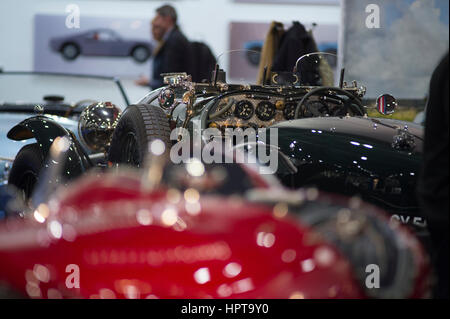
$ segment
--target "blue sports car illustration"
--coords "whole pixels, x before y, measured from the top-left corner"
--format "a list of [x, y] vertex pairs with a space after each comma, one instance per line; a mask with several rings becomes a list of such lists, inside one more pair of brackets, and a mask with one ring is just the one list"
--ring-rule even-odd
[[79, 55], [90, 56], [128, 57], [132, 57], [136, 62], [141, 63], [147, 61], [151, 54], [151, 46], [150, 42], [137, 39], [124, 39], [116, 32], [110, 29], [95, 29], [89, 31], [73, 35], [54, 38], [50, 40], [50, 46], [53, 51], [61, 53], [66, 60], [75, 60]]

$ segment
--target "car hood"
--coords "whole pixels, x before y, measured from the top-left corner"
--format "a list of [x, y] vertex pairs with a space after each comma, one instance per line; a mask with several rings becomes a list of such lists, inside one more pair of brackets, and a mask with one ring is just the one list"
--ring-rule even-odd
[[414, 138], [415, 146], [414, 153], [422, 153], [423, 146], [424, 132], [424, 127], [414, 123], [389, 119], [358, 117], [324, 117], [322, 118], [315, 118], [299, 119], [280, 123], [272, 127], [282, 130], [305, 132], [321, 134], [325, 132], [338, 136], [351, 136], [373, 142], [377, 144], [384, 144], [390, 147], [395, 137], [403, 131], [405, 131]]

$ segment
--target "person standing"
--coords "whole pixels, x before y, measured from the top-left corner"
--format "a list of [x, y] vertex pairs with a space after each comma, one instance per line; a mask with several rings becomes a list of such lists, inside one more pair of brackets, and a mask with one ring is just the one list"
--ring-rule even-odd
[[176, 10], [170, 5], [164, 5], [156, 9], [156, 15], [151, 23], [151, 30], [153, 37], [158, 43], [152, 54], [153, 56], [153, 71], [150, 79], [142, 77], [137, 80], [136, 84], [144, 86], [150, 86], [153, 90], [164, 85], [161, 74], [166, 73], [175, 73], [182, 72], [191, 73], [192, 60], [190, 43], [181, 31], [177, 23], [178, 17]]
[[428, 226], [432, 243], [432, 252], [433, 262], [437, 277], [436, 286], [434, 290], [434, 298], [449, 299], [449, 189], [449, 85], [449, 54], [447, 53], [434, 72], [431, 81], [429, 98], [426, 109], [426, 116], [424, 150], [424, 161], [418, 187], [418, 194], [424, 216], [428, 221]]

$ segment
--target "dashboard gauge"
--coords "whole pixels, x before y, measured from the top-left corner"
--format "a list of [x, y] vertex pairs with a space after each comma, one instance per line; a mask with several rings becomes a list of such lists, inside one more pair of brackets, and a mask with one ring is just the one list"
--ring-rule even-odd
[[276, 109], [279, 110], [283, 110], [285, 106], [285, 104], [283, 100], [278, 100], [275, 105], [276, 105]]
[[235, 116], [243, 120], [248, 120], [253, 116], [255, 111], [253, 105], [250, 101], [246, 100], [241, 100], [236, 104], [235, 111]]
[[295, 119], [295, 114], [297, 106], [295, 103], [287, 103], [285, 106], [284, 111], [283, 109], [283, 114], [286, 120], [291, 120]]
[[269, 121], [274, 118], [274, 117], [276, 113], [276, 106], [272, 103], [267, 101], [263, 101], [258, 104], [256, 111], [256, 114], [261, 121]]

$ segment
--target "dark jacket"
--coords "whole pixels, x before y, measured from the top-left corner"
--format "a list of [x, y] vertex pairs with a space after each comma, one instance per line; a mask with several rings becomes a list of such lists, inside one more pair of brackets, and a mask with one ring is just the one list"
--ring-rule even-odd
[[433, 254], [434, 264], [438, 277], [435, 297], [442, 298], [449, 298], [449, 196], [449, 76], [449, 55], [447, 54], [434, 72], [431, 80], [429, 98], [427, 105], [425, 131], [423, 170], [419, 181], [418, 192], [423, 212], [428, 221], [428, 226], [433, 244]]
[[191, 56], [191, 50], [189, 41], [187, 39], [179, 29], [177, 26], [171, 32], [167, 39], [159, 49], [153, 59], [153, 74], [150, 86], [155, 89], [164, 85], [161, 74], [165, 73], [184, 72], [190, 74], [192, 70], [190, 68], [192, 59]]
[[211, 80], [212, 72], [215, 68], [216, 60], [211, 50], [205, 43], [201, 42], [191, 42], [192, 67], [192, 81], [200, 83], [205, 80]]
[[275, 56], [272, 68], [272, 71], [281, 72], [292, 72], [298, 58], [305, 54], [316, 52], [317, 48], [316, 44], [312, 36], [300, 22], [294, 22], [292, 26], [288, 31], [284, 33], [281, 39], [280, 46]]
[[433, 74], [430, 85], [429, 99], [427, 104], [425, 130], [424, 154], [423, 171], [419, 184], [419, 193], [429, 221], [439, 227], [448, 228], [449, 218], [449, 130], [449, 56], [447, 54]]

